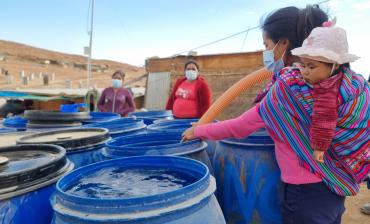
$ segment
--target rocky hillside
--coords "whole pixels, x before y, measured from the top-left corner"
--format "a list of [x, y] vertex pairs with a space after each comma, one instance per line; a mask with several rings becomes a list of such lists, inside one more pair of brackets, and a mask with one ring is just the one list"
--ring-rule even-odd
[[[62, 53], [43, 49], [13, 42], [5, 41], [0, 40], [0, 89], [29, 88], [67, 88], [71, 86], [74, 88], [86, 88], [86, 82], [87, 72], [86, 68], [87, 58], [83, 56]], [[112, 73], [119, 68], [126, 72], [126, 82], [145, 74], [145, 69], [127, 64], [108, 60], [92, 60], [93, 81], [90, 82], [99, 88], [107, 87], [111, 82], [110, 78]], [[45, 86], [43, 82], [43, 74], [49, 75], [49, 85]], [[132, 86], [144, 86], [146, 81], [142, 79], [138, 82], [133, 83]], [[20, 78], [24, 76], [29, 78]]]

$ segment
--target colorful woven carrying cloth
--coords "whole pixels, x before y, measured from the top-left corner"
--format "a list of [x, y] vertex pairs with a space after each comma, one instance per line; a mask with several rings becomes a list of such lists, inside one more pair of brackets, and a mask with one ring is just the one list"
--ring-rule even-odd
[[356, 74], [349, 69], [345, 69], [342, 82], [339, 89], [338, 100], [339, 104], [337, 124], [334, 137], [328, 150], [325, 154], [324, 163], [319, 163], [314, 160], [313, 155], [313, 150], [310, 144], [310, 136], [311, 118], [313, 106], [312, 88], [306, 84], [300, 74], [299, 69], [291, 67], [282, 70], [267, 95], [261, 102], [259, 108], [260, 115], [265, 122], [268, 130], [278, 138], [290, 145], [297, 155], [300, 160], [302, 165], [323, 179], [323, 182], [335, 193], [342, 196], [348, 196], [355, 195], [359, 189], [359, 183], [369, 174], [370, 168], [370, 86], [362, 76]]

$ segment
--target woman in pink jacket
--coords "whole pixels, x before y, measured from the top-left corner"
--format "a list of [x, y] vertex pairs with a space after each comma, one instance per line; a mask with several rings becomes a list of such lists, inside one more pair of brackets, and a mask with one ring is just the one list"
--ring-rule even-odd
[[325, 22], [323, 27], [316, 27], [303, 43], [302, 47], [293, 49], [290, 54], [300, 57], [301, 68], [293, 67], [287, 67], [274, 74], [276, 80], [260, 103], [237, 118], [220, 122], [190, 128], [184, 132], [183, 139], [188, 140], [196, 138], [218, 140], [231, 137], [236, 138], [244, 138], [259, 129], [265, 127], [275, 142], [275, 154], [281, 173], [281, 178], [284, 183], [284, 194], [282, 210], [283, 223], [296, 223], [339, 224], [344, 210], [345, 196], [355, 196], [359, 190], [359, 184], [370, 172], [370, 86], [361, 75], [355, 73], [349, 67], [349, 63], [355, 61], [358, 57], [348, 53], [348, 45], [345, 31], [341, 28], [333, 27], [331, 22]]
[[108, 112], [117, 113], [122, 116], [126, 116], [129, 112], [133, 112], [135, 110], [135, 106], [132, 95], [127, 89], [123, 87], [123, 83], [125, 75], [124, 71], [118, 70], [112, 74], [112, 86], [105, 89], [103, 91], [98, 103], [98, 107], [99, 111], [104, 112]]

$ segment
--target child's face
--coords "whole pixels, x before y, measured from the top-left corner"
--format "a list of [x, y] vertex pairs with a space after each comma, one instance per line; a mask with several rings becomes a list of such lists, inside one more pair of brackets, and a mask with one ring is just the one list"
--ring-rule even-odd
[[324, 80], [330, 77], [332, 69], [332, 64], [330, 64], [306, 58], [300, 58], [301, 60], [301, 67], [302, 65], [301, 71], [302, 75], [306, 82], [310, 84], [314, 84]]

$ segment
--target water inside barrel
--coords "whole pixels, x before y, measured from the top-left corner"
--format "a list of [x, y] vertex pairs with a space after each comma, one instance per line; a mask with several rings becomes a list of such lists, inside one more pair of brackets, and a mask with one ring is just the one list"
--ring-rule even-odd
[[153, 195], [169, 192], [179, 189], [196, 182], [196, 179], [190, 175], [179, 171], [161, 168], [153, 169], [155, 168], [133, 168], [129, 169], [125, 168], [111, 168], [102, 169], [94, 173], [80, 179], [66, 190], [66, 192], [77, 196], [91, 198], [118, 199], [123, 199]]

